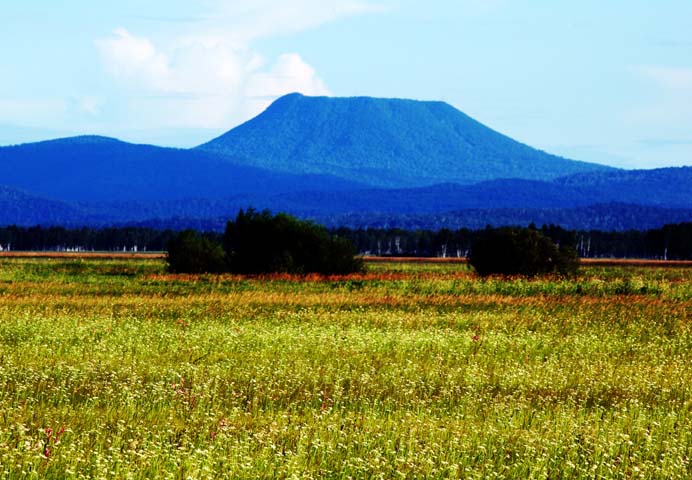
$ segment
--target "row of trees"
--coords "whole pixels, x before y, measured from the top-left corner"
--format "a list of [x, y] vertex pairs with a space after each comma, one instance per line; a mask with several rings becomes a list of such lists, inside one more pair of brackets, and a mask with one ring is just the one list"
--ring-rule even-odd
[[[325, 228], [309, 222], [303, 222], [284, 214], [273, 216], [267, 211], [259, 213], [252, 210], [246, 212], [241, 211], [235, 221], [228, 222], [222, 245], [202, 236], [191, 230], [183, 231], [169, 242], [168, 255], [169, 270], [175, 273], [214, 273], [229, 272], [248, 274], [282, 272], [297, 273], [344, 274], [361, 271], [363, 267], [362, 260], [356, 256], [356, 251], [351, 241], [329, 234]], [[576, 251], [570, 246], [558, 246], [535, 228], [487, 228], [476, 236], [468, 261], [482, 277], [494, 274], [533, 276], [549, 274], [572, 276], [576, 274], [579, 262]]]
[[244, 274], [252, 274], [277, 272], [296, 273], [345, 274], [360, 271], [363, 267], [362, 260], [356, 256], [357, 252], [351, 241], [332, 234], [324, 228], [311, 222], [302, 221], [285, 214], [272, 215], [269, 211], [258, 212], [251, 209], [240, 212], [234, 221], [229, 221], [221, 242], [202, 236], [191, 230], [184, 231], [172, 239], [168, 246], [168, 259], [170, 271], [179, 273], [228, 272]]
[[[692, 259], [692, 223], [682, 223], [644, 231], [611, 232], [566, 230], [558, 226], [548, 225], [537, 229], [558, 244], [575, 247], [582, 258], [614, 257], [619, 258]], [[91, 228], [69, 229], [58, 227], [10, 227], [0, 227], [0, 243], [5, 249], [8, 244], [14, 250], [61, 250], [72, 249], [106, 251], [138, 250], [143, 251], [165, 251], [170, 240], [179, 232], [147, 228], [119, 227], [100, 229]], [[462, 229], [458, 230], [443, 230], [355, 229], [340, 228], [329, 231], [333, 235], [350, 240], [359, 252], [373, 255], [410, 256], [431, 256], [464, 257], [468, 256], [474, 240], [483, 230]], [[201, 235], [211, 241], [223, 245], [223, 234], [218, 232], [206, 232]]]
[[88, 227], [76, 229], [69, 229], [62, 227], [44, 227], [40, 226], [30, 227], [7, 226], [0, 228], [0, 245], [6, 246], [10, 244], [11, 250], [30, 251], [54, 251], [67, 250], [98, 251], [165, 251], [169, 242], [178, 232], [170, 230], [159, 230], [147, 228], [127, 227], [94, 228]]
[[[555, 225], [544, 225], [539, 228], [532, 224], [529, 227], [540, 232], [558, 245], [574, 247], [581, 258], [635, 258], [681, 260], [692, 260], [692, 223], [682, 223], [664, 226], [660, 228], [640, 231], [634, 230], [622, 232], [586, 231], [568, 230]], [[486, 231], [465, 229], [454, 230], [444, 229], [436, 231], [426, 230], [374, 229], [349, 229], [341, 228], [334, 231], [339, 235], [352, 240], [360, 252], [376, 255], [389, 256], [400, 256], [467, 257], [477, 237]]]
[[534, 228], [519, 228], [515, 227], [495, 228], [488, 227], [477, 235], [469, 255], [469, 262], [480, 276], [485, 276], [494, 274], [532, 276], [551, 274], [569, 277], [576, 275], [579, 264], [579, 258], [576, 251], [573, 247], [565, 245], [559, 246], [541, 232]]

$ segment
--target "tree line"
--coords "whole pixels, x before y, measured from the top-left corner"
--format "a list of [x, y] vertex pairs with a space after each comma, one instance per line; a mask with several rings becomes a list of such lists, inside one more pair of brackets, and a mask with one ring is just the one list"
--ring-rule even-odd
[[89, 227], [73, 229], [56, 226], [45, 227], [41, 226], [26, 227], [12, 226], [0, 227], [0, 246], [5, 250], [28, 251], [144, 251], [166, 251], [169, 241], [178, 233], [172, 230], [160, 230], [148, 228], [128, 227], [93, 228]]
[[[568, 230], [556, 225], [544, 225], [539, 228], [532, 224], [528, 227], [539, 231], [559, 246], [573, 247], [581, 258], [633, 258], [679, 260], [692, 260], [692, 223], [678, 223], [664, 226], [658, 229], [619, 231], [612, 232], [596, 230], [583, 231], [579, 230]], [[459, 257], [468, 257], [472, 246], [476, 240], [486, 229], [473, 230], [464, 228], [457, 230], [444, 229], [436, 230], [365, 229], [334, 229], [335, 233], [353, 241], [360, 253], [381, 256]]]
[[[681, 260], [692, 260], [692, 223], [686, 222], [642, 231], [610, 232], [595, 230], [585, 231], [569, 230], [553, 225], [545, 225], [537, 229], [557, 244], [575, 248], [581, 258], [635, 258]], [[0, 228], [0, 245], [1, 249], [52, 251], [76, 250], [83, 251], [166, 251], [171, 240], [177, 235], [177, 231], [137, 227], [84, 228], [74, 229], [59, 227], [28, 227], [6, 226]], [[477, 236], [484, 230], [461, 229], [457, 230], [443, 229], [439, 230], [363, 229], [338, 228], [329, 230], [329, 234], [350, 240], [360, 253], [384, 256], [398, 256], [467, 257]], [[201, 236], [219, 244], [223, 244], [225, 234], [217, 232], [201, 232]]]

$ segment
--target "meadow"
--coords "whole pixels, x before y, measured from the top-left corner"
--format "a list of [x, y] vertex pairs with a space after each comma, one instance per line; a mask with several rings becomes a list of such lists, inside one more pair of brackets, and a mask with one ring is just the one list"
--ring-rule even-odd
[[365, 274], [329, 278], [282, 276], [257, 277], [168, 275], [162, 259], [0, 258], [0, 478], [363, 478], [680, 479], [692, 477], [692, 268], [586, 265], [576, 280], [477, 279], [464, 264], [370, 263]]

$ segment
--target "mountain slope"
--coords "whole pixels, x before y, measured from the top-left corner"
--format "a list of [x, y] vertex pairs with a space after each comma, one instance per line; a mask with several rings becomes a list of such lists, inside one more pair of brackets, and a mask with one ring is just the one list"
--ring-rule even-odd
[[[496, 202], [459, 204], [457, 196], [443, 201], [436, 208], [434, 203], [424, 203], [431, 190], [423, 188], [421, 192], [407, 191], [417, 204], [396, 204], [402, 199], [406, 199], [406, 191], [401, 191], [385, 203], [356, 208], [348, 201], [333, 203], [319, 194], [301, 199], [288, 199], [292, 194], [269, 196], [241, 196], [224, 199], [175, 200], [156, 202], [119, 202], [75, 204], [46, 200], [10, 188], [0, 187], [0, 225], [23, 225], [102, 226], [118, 224], [136, 224], [170, 228], [185, 228], [190, 227], [223, 229], [226, 220], [233, 218], [239, 209], [251, 206], [287, 212], [331, 226], [421, 228], [431, 229], [448, 228], [481, 228], [486, 225], [529, 224], [559, 224], [568, 228], [618, 230], [652, 228], [666, 224], [692, 220], [692, 208], [665, 208], [656, 206], [615, 203], [546, 208], [533, 206], [535, 201], [521, 201], [512, 207], [490, 206]], [[461, 192], [461, 187], [449, 185], [448, 193]], [[366, 194], [363, 201], [379, 200]], [[428, 197], [434, 202], [442, 197]]]
[[[399, 228], [408, 230], [425, 229], [429, 230], [469, 228], [474, 229], [481, 229], [488, 225], [520, 225], [525, 226], [533, 222], [538, 225], [549, 224], [559, 225], [568, 229], [613, 231], [644, 230], [682, 222], [689, 222], [692, 218], [692, 209], [668, 209], [656, 207], [620, 204], [597, 204], [586, 207], [550, 209], [523, 209], [519, 208], [497, 209], [469, 209], [452, 212], [429, 214], [396, 214], [365, 212], [331, 215], [310, 213], [306, 214], [298, 214], [303, 218], [310, 219], [331, 228], [343, 227], [360, 228]], [[179, 230], [190, 228], [220, 231], [224, 231], [228, 216], [203, 218], [187, 217], [160, 218], [128, 223], [133, 225], [163, 229], [169, 228]]]
[[451, 212], [428, 214], [382, 214], [365, 212], [337, 215], [310, 215], [311, 219], [330, 227], [346, 226], [352, 228], [398, 228], [410, 230], [422, 229], [437, 230], [442, 228], [457, 229], [462, 228], [481, 229], [488, 225], [498, 226], [515, 225], [525, 226], [534, 223], [538, 225], [554, 224], [568, 229], [613, 231], [644, 230], [692, 220], [692, 209], [669, 209], [660, 207], [613, 203], [592, 205], [587, 207], [547, 209], [541, 208], [469, 209]]
[[248, 165], [280, 171], [327, 174], [380, 187], [400, 187], [423, 186], [446, 182], [469, 184], [500, 178], [517, 178], [546, 180], [581, 172], [610, 169], [600, 165], [572, 161], [542, 152], [515, 141], [484, 126], [446, 103], [394, 99], [305, 97], [299, 94], [291, 94], [277, 100], [261, 115], [201, 146], [197, 150], [224, 154]]
[[570, 189], [575, 188], [591, 191], [594, 195], [605, 196], [613, 201], [646, 205], [653, 205], [671, 208], [692, 208], [692, 167], [671, 167], [648, 170], [620, 170], [582, 173], [557, 179], [553, 182], [558, 186]]
[[482, 182], [474, 185], [440, 184], [427, 187], [400, 189], [374, 189], [340, 192], [291, 192], [276, 197], [285, 204], [293, 208], [335, 213], [360, 212], [399, 213], [438, 213], [465, 209], [504, 208], [559, 208], [589, 205], [601, 201], [611, 201], [610, 197], [596, 193], [590, 189], [577, 187], [567, 187], [547, 182], [531, 180], [510, 179]]
[[472, 185], [440, 184], [427, 187], [404, 189], [374, 189], [340, 192], [293, 192], [280, 195], [281, 200], [294, 208], [319, 209], [325, 212], [340, 213], [352, 212], [407, 213], [436, 213], [469, 209], [500, 209], [504, 208], [541, 209], [569, 208], [611, 203], [688, 209], [692, 209], [692, 167], [649, 170], [604, 172], [565, 177], [549, 182], [515, 179], [493, 180]]
[[85, 136], [0, 148], [0, 184], [10, 185], [38, 196], [65, 201], [154, 201], [191, 198], [221, 198], [243, 193], [272, 193], [324, 188], [329, 190], [358, 189], [358, 184], [324, 176], [314, 175], [298, 175], [267, 171], [259, 168], [232, 163], [232, 159], [201, 151], [164, 148], [147, 145], [137, 145], [103, 137]]
[[84, 213], [78, 208], [63, 202], [49, 200], [33, 196], [17, 189], [0, 185], [0, 225], [13, 225], [30, 226], [40, 224], [61, 225], [70, 225], [83, 223], [85, 219]]

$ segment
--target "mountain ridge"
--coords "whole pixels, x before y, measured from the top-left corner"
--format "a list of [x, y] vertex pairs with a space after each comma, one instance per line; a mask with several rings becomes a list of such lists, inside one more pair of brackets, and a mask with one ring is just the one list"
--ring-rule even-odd
[[[536, 221], [565, 218], [590, 225], [586, 212], [591, 211], [616, 228], [633, 223], [641, 211], [642, 224], [684, 218], [692, 209], [692, 167], [629, 171], [564, 159], [523, 145], [481, 124], [446, 103], [399, 99], [306, 97], [296, 94], [283, 97], [255, 118], [198, 148], [182, 149], [130, 143], [109, 137], [88, 135], [0, 147], [0, 185], [0, 224], [17, 223], [88, 225], [151, 221], [166, 222], [174, 218], [193, 218], [203, 225], [205, 219], [233, 217], [241, 207], [267, 208], [330, 222], [334, 219], [415, 219], [422, 225], [424, 217], [443, 224], [446, 218], [492, 223], [523, 219], [536, 215]], [[262, 152], [275, 152], [284, 168], [275, 168], [274, 159], [260, 158], [249, 162], [253, 149], [261, 148]], [[624, 223], [607, 214], [607, 204], [629, 220]], [[240, 153], [228, 152], [229, 139], [244, 135], [248, 136], [232, 146]], [[224, 137], [220, 151], [207, 147]], [[323, 152], [335, 154], [323, 160]], [[406, 159], [411, 152], [422, 155]]]
[[297, 171], [329, 174], [379, 187], [397, 188], [423, 186], [446, 182], [469, 184], [496, 178], [519, 178], [545, 180], [589, 170], [608, 170], [612, 167], [565, 159], [532, 148], [491, 129], [446, 103], [400, 99], [385, 99], [369, 97], [308, 97], [298, 94], [290, 94], [279, 99], [258, 116], [206, 143], [195, 148], [230, 156], [249, 165], [281, 171]]
[[108, 137], [80, 136], [4, 147], [0, 147], [0, 184], [9, 185], [38, 196], [61, 201], [87, 201], [164, 200], [207, 197], [222, 198], [235, 194], [261, 191], [286, 192], [304, 189], [327, 188], [331, 190], [355, 189], [363, 186], [354, 182], [327, 176], [282, 173], [235, 163], [229, 158], [195, 150], [168, 148], [144, 144], [133, 144]]
[[[195, 224], [204, 224], [206, 219], [233, 218], [240, 208], [253, 207], [281, 211], [335, 225], [339, 221], [348, 222], [348, 226], [424, 225], [429, 229], [437, 222], [444, 226], [451, 219], [468, 221], [470, 225], [516, 223], [554, 223], [582, 228], [597, 225], [599, 229], [609, 225], [614, 229], [633, 228], [640, 217], [642, 226], [651, 227], [692, 219], [692, 196], [682, 203], [674, 188], [667, 191], [673, 200], [666, 203], [666, 194], [653, 201], [647, 200], [652, 192], [642, 191], [643, 200], [638, 203], [628, 203], [620, 199], [637, 192], [626, 192], [622, 195], [612, 191], [601, 192], [562, 186], [557, 183], [509, 179], [486, 182], [471, 186], [448, 184], [410, 189], [365, 189], [339, 192], [305, 191], [274, 194], [241, 194], [224, 198], [194, 198], [151, 201], [85, 202], [59, 202], [30, 195], [12, 188], [0, 187], [0, 207], [7, 204], [11, 207], [0, 208], [0, 224], [19, 223], [23, 225], [41, 224], [98, 225], [156, 222], [166, 224], [177, 218], [195, 219]], [[28, 223], [16, 213], [22, 209], [26, 212]], [[589, 212], [596, 212], [596, 218], [591, 220]]]

